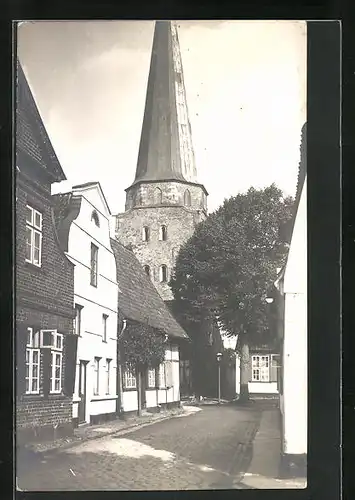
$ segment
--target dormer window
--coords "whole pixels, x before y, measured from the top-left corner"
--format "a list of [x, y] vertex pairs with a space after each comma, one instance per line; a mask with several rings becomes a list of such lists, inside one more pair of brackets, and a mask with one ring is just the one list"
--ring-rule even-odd
[[187, 206], [191, 206], [191, 194], [189, 190], [187, 189], [184, 194], [184, 205]]
[[149, 276], [150, 278], [150, 267], [149, 265], [145, 265], [144, 268], [144, 270], [148, 277]]
[[149, 228], [148, 226], [144, 226], [142, 229], [142, 240], [146, 242], [150, 241], [149, 240]]
[[162, 241], [166, 241], [167, 239], [167, 227], [165, 225], [161, 225], [159, 229], [159, 240]]
[[95, 209], [92, 213], [91, 217], [91, 221], [93, 221], [96, 226], [99, 227], [100, 227], [99, 217], [97, 212]]
[[159, 276], [160, 282], [167, 282], [167, 266], [165, 265], [161, 265], [159, 269]]

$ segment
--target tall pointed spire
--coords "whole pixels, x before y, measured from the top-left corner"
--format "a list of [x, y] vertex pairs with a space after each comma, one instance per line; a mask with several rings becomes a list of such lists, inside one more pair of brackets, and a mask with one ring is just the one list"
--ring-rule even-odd
[[143, 123], [136, 173], [134, 184], [143, 181], [157, 181], [174, 180], [192, 182], [197, 182], [195, 160], [192, 143], [191, 130], [188, 113], [176, 22], [166, 21], [157, 21], [155, 27]]

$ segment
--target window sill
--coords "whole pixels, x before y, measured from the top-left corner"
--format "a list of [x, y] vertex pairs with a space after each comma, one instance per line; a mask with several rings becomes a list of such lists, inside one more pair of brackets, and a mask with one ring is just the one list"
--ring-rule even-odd
[[130, 392], [137, 391], [137, 390], [136, 386], [135, 388], [127, 388], [123, 387], [123, 391], [126, 392]]
[[40, 266], [39, 266], [31, 262], [27, 261], [25, 261], [25, 267], [32, 271], [39, 272], [43, 271], [42, 263]]
[[91, 402], [102, 401], [116, 400], [118, 397], [118, 395], [114, 395], [110, 394], [111, 395], [96, 395], [91, 398]]

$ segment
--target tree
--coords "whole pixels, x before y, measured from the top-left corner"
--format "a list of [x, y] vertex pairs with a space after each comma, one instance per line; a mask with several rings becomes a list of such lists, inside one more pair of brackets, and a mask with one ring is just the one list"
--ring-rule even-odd
[[267, 305], [265, 300], [268, 290], [276, 277], [278, 267], [282, 266], [285, 261], [289, 241], [285, 228], [292, 218], [293, 202], [292, 197], [284, 197], [281, 190], [273, 184], [265, 189], [250, 188], [247, 192], [224, 201], [223, 205], [198, 225], [193, 235], [180, 250], [171, 284], [176, 303], [176, 307], [189, 323], [200, 322], [202, 318], [217, 319], [227, 334], [231, 336], [238, 336], [238, 348], [241, 353], [241, 383], [240, 400], [248, 399], [249, 345], [265, 340], [269, 330]]
[[122, 354], [124, 363], [129, 364], [135, 367], [137, 380], [138, 415], [141, 415], [142, 409], [141, 393], [142, 385], [142, 377], [148, 368], [156, 368], [164, 361], [165, 357], [166, 346], [165, 341], [166, 337], [163, 331], [154, 328], [146, 324], [131, 321], [128, 325], [120, 339], [120, 351]]

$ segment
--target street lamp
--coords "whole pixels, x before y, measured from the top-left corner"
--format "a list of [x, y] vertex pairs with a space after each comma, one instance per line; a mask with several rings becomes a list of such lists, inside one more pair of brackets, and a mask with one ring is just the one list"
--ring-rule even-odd
[[217, 357], [218, 369], [218, 404], [220, 404], [221, 400], [221, 392], [220, 375], [220, 362], [222, 357], [222, 353], [218, 352], [216, 356]]

